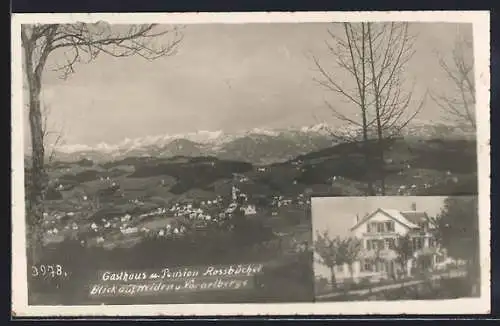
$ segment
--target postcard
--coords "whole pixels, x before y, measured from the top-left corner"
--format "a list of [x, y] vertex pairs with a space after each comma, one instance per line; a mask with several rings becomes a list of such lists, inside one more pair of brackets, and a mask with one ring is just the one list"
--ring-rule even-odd
[[489, 105], [489, 12], [399, 12], [191, 13], [13, 14], [12, 22], [12, 135], [13, 314], [17, 316], [97, 316], [294, 315], [447, 314], [486, 313], [490, 310]]

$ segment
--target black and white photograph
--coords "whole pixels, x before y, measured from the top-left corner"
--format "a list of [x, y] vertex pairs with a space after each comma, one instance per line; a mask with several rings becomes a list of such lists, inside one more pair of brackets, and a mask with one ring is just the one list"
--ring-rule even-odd
[[420, 197], [406, 196], [393, 197], [323, 197], [313, 198], [312, 210], [313, 226], [315, 233], [314, 241], [315, 261], [315, 292], [317, 301], [339, 301], [452, 299], [463, 297], [478, 297], [480, 288], [480, 274], [478, 216], [478, 202], [476, 196], [456, 196], [444, 197], [424, 196]]
[[301, 303], [292, 313], [309, 312], [327, 302], [406, 300], [485, 299], [488, 267], [478, 263], [490, 257], [480, 243], [489, 241], [489, 204], [489, 41], [479, 41], [477, 32], [489, 27], [488, 13], [454, 15], [387, 12], [385, 16], [364, 13], [133, 14], [17, 14], [13, 20], [13, 187], [13, 272], [20, 285], [12, 286], [24, 310], [34, 306], [45, 315], [45, 307], [90, 307], [128, 310], [139, 305], [168, 307], [181, 304], [255, 304], [254, 313], [273, 313], [272, 304]]

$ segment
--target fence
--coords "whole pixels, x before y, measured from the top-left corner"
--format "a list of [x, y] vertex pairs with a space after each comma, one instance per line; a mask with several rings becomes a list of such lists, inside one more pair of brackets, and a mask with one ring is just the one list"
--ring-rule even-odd
[[[316, 298], [321, 300], [326, 299], [340, 299], [352, 296], [368, 296], [389, 291], [413, 287], [423, 285], [436, 286], [449, 280], [464, 278], [468, 275], [464, 270], [456, 269], [452, 269], [442, 272], [422, 273], [402, 279], [394, 280], [384, 280], [374, 283], [368, 282], [368, 281], [356, 283], [352, 282], [348, 283], [341, 283], [336, 285], [332, 290], [316, 289]], [[412, 291], [417, 297], [419, 291]], [[329, 287], [332, 288], [330, 282]]]

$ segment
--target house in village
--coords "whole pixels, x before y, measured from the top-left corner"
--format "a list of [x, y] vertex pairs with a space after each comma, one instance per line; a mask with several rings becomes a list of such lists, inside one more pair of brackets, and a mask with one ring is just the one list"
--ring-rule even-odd
[[252, 215], [258, 214], [257, 213], [257, 211], [255, 205], [253, 205], [249, 204], [242, 207], [242, 208], [244, 212], [245, 216]]
[[[374, 279], [384, 279], [406, 274], [411, 275], [413, 268], [430, 269], [435, 267], [446, 259], [446, 252], [440, 248], [434, 232], [435, 228], [429, 216], [423, 211], [418, 211], [414, 203], [411, 210], [403, 211], [392, 209], [379, 208], [362, 218], [356, 217], [355, 224], [350, 230], [350, 235], [361, 240], [362, 244], [362, 249], [358, 259], [351, 267], [346, 264], [335, 267], [335, 274], [338, 281], [349, 279], [356, 281], [368, 277]], [[404, 271], [400, 262], [397, 248], [399, 239], [407, 234], [410, 239], [412, 257], [408, 260]]]

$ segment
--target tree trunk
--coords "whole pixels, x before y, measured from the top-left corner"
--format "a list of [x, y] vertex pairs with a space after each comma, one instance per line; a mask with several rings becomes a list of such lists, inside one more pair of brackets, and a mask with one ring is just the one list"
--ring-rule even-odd
[[377, 133], [378, 141], [376, 146], [378, 154], [379, 165], [377, 165], [377, 172], [380, 179], [381, 185], [381, 195], [385, 195], [385, 187], [386, 189], [385, 180], [385, 167], [384, 154], [385, 148], [384, 139], [380, 114], [379, 100], [378, 87], [376, 91], [377, 92], [376, 97], [376, 111]]
[[361, 51], [360, 58], [363, 62], [361, 66], [362, 70], [361, 81], [358, 80], [359, 84], [360, 99], [360, 103], [362, 114], [363, 149], [365, 158], [365, 170], [367, 173], [367, 195], [374, 196], [373, 181], [373, 173], [372, 158], [370, 146], [368, 139], [368, 124], [366, 100], [367, 93], [366, 86], [366, 70], [365, 72], [366, 47], [365, 23], [361, 23], [362, 28], [361, 41]]
[[397, 280], [397, 275], [395, 267], [394, 261], [390, 260], [392, 261], [389, 261], [389, 265], [390, 269], [391, 277], [393, 280]]
[[380, 151], [380, 171], [378, 171], [382, 174], [380, 175], [381, 185], [381, 195], [384, 196], [386, 195], [386, 180], [385, 182], [386, 174], [385, 165], [384, 148], [381, 148]]
[[367, 177], [367, 195], [369, 196], [373, 196], [375, 195], [373, 181], [373, 172], [374, 168], [372, 164], [372, 158], [370, 145], [368, 139], [367, 133], [365, 132], [364, 131], [365, 134], [363, 138], [363, 142], [365, 161], [366, 168], [365, 169]]
[[29, 89], [29, 123], [31, 135], [31, 145], [32, 149], [31, 158], [32, 162], [31, 167], [28, 202], [28, 210], [26, 219], [28, 238], [28, 247], [30, 251], [28, 261], [35, 265], [41, 258], [42, 242], [43, 202], [48, 181], [44, 166], [45, 152], [43, 140], [44, 135], [40, 101], [41, 87], [41, 75], [34, 70], [31, 61], [31, 55], [27, 54], [26, 67]]
[[332, 267], [330, 267], [331, 283], [331, 285], [332, 289], [336, 289], [336, 278], [335, 273], [333, 265]]
[[402, 271], [401, 275], [402, 277], [402, 281], [401, 285], [403, 288], [405, 284], [405, 280], [408, 276], [407, 265], [408, 264], [403, 261], [401, 264]]
[[351, 282], [354, 283], [354, 274], [353, 265], [351, 264], [349, 264], [348, 267], [351, 279]]
[[377, 134], [378, 140], [376, 148], [377, 148], [379, 164], [377, 167], [377, 171], [379, 175], [381, 183], [381, 194], [385, 196], [385, 172], [384, 165], [385, 167], [384, 156], [384, 149], [382, 127], [380, 113], [380, 108], [379, 99], [378, 88], [375, 84], [376, 92], [376, 112]]

